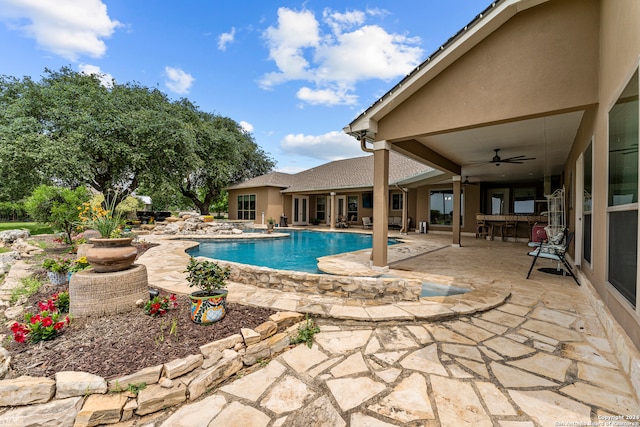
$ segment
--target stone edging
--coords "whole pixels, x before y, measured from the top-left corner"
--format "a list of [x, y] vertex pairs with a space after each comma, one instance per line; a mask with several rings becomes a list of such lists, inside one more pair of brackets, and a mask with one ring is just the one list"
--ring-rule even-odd
[[309, 273], [273, 269], [265, 267], [259, 267], [227, 261], [215, 260], [218, 265], [231, 267], [230, 281], [263, 288], [280, 290], [286, 292], [308, 293], [318, 295], [372, 301], [383, 304], [404, 301], [419, 301], [423, 283], [420, 279], [369, 277], [356, 277]]
[[[132, 374], [108, 380], [93, 374], [69, 371], [55, 373], [55, 379], [25, 376], [0, 381], [0, 407], [6, 411], [0, 415], [0, 425], [66, 425], [80, 427], [116, 423], [129, 420], [135, 415], [144, 415], [153, 413], [189, 400], [194, 400], [236, 373], [245, 366], [250, 366], [285, 349], [298, 333], [298, 327], [303, 323], [303, 315], [295, 312], [279, 312], [270, 316], [270, 320], [253, 329], [241, 329], [241, 333], [200, 346], [200, 353], [171, 361], [161, 365], [146, 368]], [[128, 389], [136, 387], [143, 383], [147, 386], [136, 394]]]

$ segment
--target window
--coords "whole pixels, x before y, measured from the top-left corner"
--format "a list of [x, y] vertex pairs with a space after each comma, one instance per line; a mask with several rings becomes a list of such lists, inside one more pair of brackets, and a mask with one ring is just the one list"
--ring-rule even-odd
[[317, 197], [316, 200], [316, 218], [321, 221], [325, 221], [326, 219], [326, 197]]
[[252, 195], [238, 195], [237, 199], [238, 203], [237, 210], [238, 215], [238, 219], [251, 220], [256, 220], [256, 195]]
[[531, 214], [535, 212], [535, 196], [536, 192], [534, 187], [530, 188], [518, 188], [514, 189], [514, 214]]
[[609, 156], [608, 197], [608, 280], [635, 308], [637, 295], [637, 244], [638, 216], [638, 148], [639, 138], [638, 69], [633, 76], [614, 105], [609, 112], [609, 138], [608, 142]]
[[358, 221], [358, 196], [348, 196], [347, 201], [347, 217], [349, 221]]
[[374, 208], [373, 207], [373, 193], [371, 192], [367, 192], [362, 194], [362, 207], [366, 209]]
[[402, 210], [403, 206], [403, 194], [401, 193], [395, 193], [393, 194], [392, 195], [392, 204], [391, 209], [394, 210]]
[[[453, 216], [453, 189], [447, 189], [443, 190], [434, 190], [430, 191], [430, 225], [451, 225]], [[462, 225], [462, 217], [464, 210], [464, 198], [461, 192], [461, 216], [460, 220]]]

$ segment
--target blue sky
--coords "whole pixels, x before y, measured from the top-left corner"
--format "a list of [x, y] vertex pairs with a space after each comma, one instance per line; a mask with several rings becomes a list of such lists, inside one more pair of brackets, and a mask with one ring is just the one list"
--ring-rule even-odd
[[160, 89], [174, 99], [186, 97], [205, 111], [230, 117], [252, 132], [257, 143], [277, 162], [276, 170], [292, 173], [334, 160], [363, 155], [356, 140], [343, 134], [342, 129], [441, 45], [489, 5], [491, 0], [367, 0], [309, 0], [302, 2], [286, 1], [168, 0], [0, 0], [0, 74], [20, 77], [29, 75], [38, 81], [45, 68], [56, 69], [66, 65], [78, 71], [104, 73], [119, 82], [136, 82]]

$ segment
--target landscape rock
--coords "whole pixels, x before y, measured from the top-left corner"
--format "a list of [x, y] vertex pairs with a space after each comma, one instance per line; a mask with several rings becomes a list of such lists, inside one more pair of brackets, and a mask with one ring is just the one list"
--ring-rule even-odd
[[55, 381], [47, 378], [37, 377], [22, 376], [14, 379], [0, 380], [0, 406], [19, 406], [40, 403], [46, 403], [54, 396], [55, 390]]
[[210, 388], [222, 382], [240, 370], [244, 366], [238, 353], [232, 350], [225, 350], [223, 353], [223, 358], [214, 366], [205, 370], [191, 381], [188, 388], [190, 401], [196, 399], [206, 392]]
[[137, 409], [138, 405], [136, 400], [134, 399], [130, 399], [125, 405], [122, 413], [121, 420], [122, 422], [127, 421], [132, 418], [135, 410]]
[[202, 354], [192, 355], [180, 359], [176, 359], [164, 364], [163, 372], [165, 377], [169, 379], [176, 378], [185, 374], [201, 366], [203, 362], [204, 358]]
[[268, 316], [270, 320], [277, 323], [279, 331], [301, 321], [305, 317], [301, 313], [295, 312], [279, 312]]
[[243, 339], [242, 335], [238, 334], [234, 334], [234, 335], [206, 344], [200, 347], [200, 351], [205, 358], [208, 358], [212, 355], [217, 355], [217, 352], [232, 348], [239, 343], [243, 343]]
[[166, 388], [171, 388], [174, 386], [174, 382], [170, 379], [165, 377], [162, 377], [159, 381], [158, 383], [161, 387]]
[[260, 342], [261, 338], [260, 334], [253, 330], [254, 329], [246, 328], [241, 328], [241, 333], [243, 337], [245, 345], [248, 346], [255, 344], [259, 342]]
[[11, 356], [9, 352], [5, 348], [1, 347], [0, 348], [0, 379], [4, 379], [9, 369], [11, 361]]
[[32, 245], [27, 242], [22, 238], [18, 238], [11, 247], [13, 251], [15, 251], [19, 253], [21, 257], [30, 257], [37, 254], [43, 253], [44, 251], [42, 248]]
[[77, 396], [83, 396], [91, 394], [103, 394], [107, 392], [107, 383], [105, 379], [99, 376], [87, 372], [65, 371], [55, 373], [56, 387], [55, 399], [60, 399]]
[[0, 254], [0, 273], [7, 273], [12, 265], [18, 260], [21, 259], [19, 252], [15, 251], [10, 251], [12, 252], [7, 252]]
[[70, 427], [74, 426], [74, 421], [82, 406], [83, 399], [80, 397], [75, 397], [53, 401], [44, 404], [25, 406], [11, 409], [0, 416], [0, 426], [19, 426], [42, 427]]
[[290, 343], [290, 338], [288, 334], [284, 332], [273, 335], [267, 341], [270, 348], [270, 353], [278, 353], [286, 348]]
[[132, 374], [124, 376], [108, 381], [108, 387], [109, 391], [119, 391], [126, 390], [129, 384], [139, 384], [144, 383], [148, 385], [157, 383], [160, 377], [164, 365], [158, 365], [156, 366], [146, 368]]
[[9, 320], [15, 320], [19, 319], [22, 320], [23, 315], [24, 311], [24, 307], [21, 305], [15, 305], [17, 306], [10, 307], [6, 309], [4, 313], [4, 317]]
[[123, 408], [127, 401], [127, 397], [120, 393], [116, 394], [92, 395], [87, 398], [82, 408], [78, 414], [75, 422], [74, 427], [90, 427], [102, 424], [110, 424], [119, 423]]
[[182, 382], [178, 382], [178, 384], [170, 389], [164, 388], [157, 384], [150, 386], [139, 392], [138, 397], [138, 407], [135, 411], [136, 414], [143, 415], [152, 413], [164, 408], [172, 406], [180, 403], [186, 401], [186, 396], [187, 388]]
[[242, 357], [242, 361], [245, 365], [250, 366], [254, 365], [258, 360], [264, 359], [269, 357], [271, 353], [269, 344], [266, 340], [261, 342], [247, 347], [245, 353]]
[[272, 321], [267, 321], [257, 326], [255, 329], [256, 332], [260, 334], [261, 338], [263, 340], [273, 335], [277, 332], [278, 326], [276, 322]]
[[30, 232], [25, 229], [13, 229], [11, 230], [7, 230], [0, 232], [0, 240], [4, 243], [12, 243], [19, 239], [26, 239], [30, 237]]

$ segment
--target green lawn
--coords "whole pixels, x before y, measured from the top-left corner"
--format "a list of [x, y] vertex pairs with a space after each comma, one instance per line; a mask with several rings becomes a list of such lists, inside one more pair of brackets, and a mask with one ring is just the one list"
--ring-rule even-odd
[[0, 222], [0, 232], [3, 231], [13, 229], [21, 229], [25, 228], [28, 229], [31, 235], [44, 234], [52, 234], [53, 230], [48, 226], [41, 224], [33, 222]]

